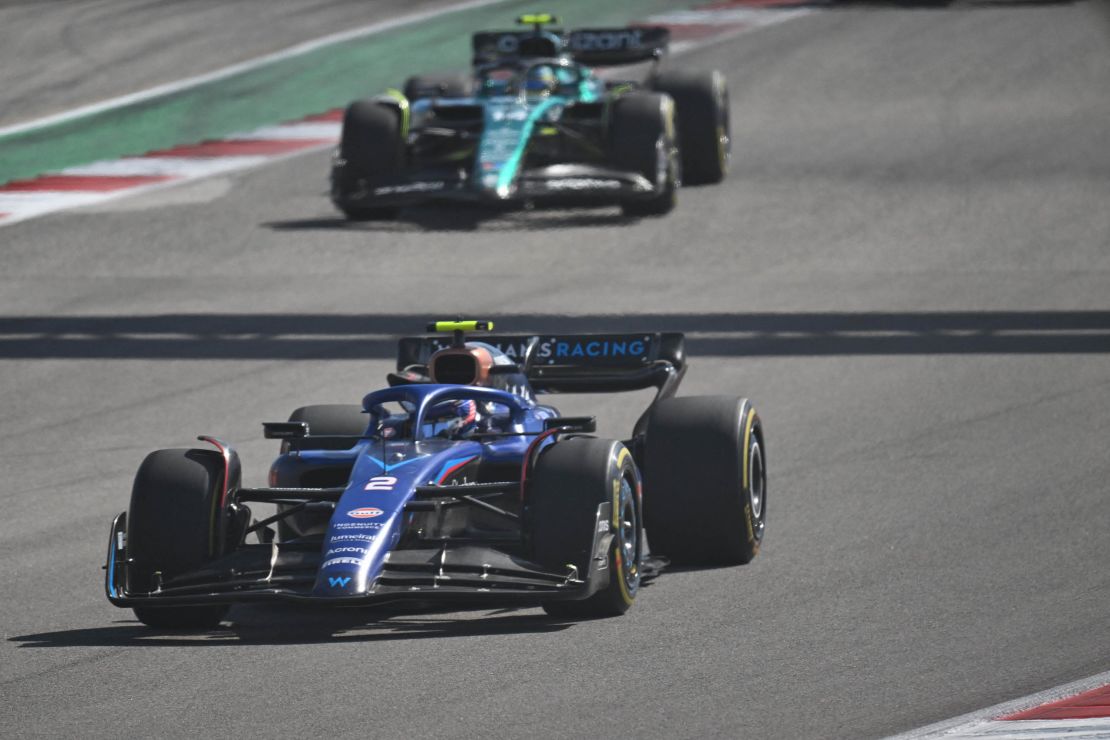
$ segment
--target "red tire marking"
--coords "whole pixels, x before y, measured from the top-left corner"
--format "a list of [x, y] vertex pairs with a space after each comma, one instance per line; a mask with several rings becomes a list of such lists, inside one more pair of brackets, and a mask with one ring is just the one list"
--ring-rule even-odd
[[1043, 720], [1066, 719], [1085, 719], [1110, 717], [1110, 685], [1108, 685], [1073, 696], [999, 718], [999, 720]]
[[0, 192], [78, 191], [108, 192], [176, 179], [168, 175], [103, 176], [55, 175], [44, 175], [33, 179], [12, 181], [0, 186]]
[[301, 139], [287, 140], [244, 139], [240, 140], [211, 140], [192, 145], [185, 145], [163, 150], [149, 152], [144, 156], [153, 157], [218, 157], [280, 154], [335, 143], [330, 139]]

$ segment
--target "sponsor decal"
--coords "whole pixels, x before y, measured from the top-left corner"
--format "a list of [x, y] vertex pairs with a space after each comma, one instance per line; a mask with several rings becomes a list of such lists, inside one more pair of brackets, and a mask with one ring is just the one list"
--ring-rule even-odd
[[337, 565], [359, 565], [363, 564], [361, 559], [349, 557], [339, 557], [327, 560], [322, 563], [321, 568], [328, 568]]
[[378, 476], [371, 479], [366, 485], [364, 490], [369, 491], [391, 491], [396, 484], [398, 479], [391, 476]]
[[338, 547], [330, 549], [325, 553], [325, 557], [335, 554], [350, 553], [367, 553], [367, 548], [348, 546], [344, 547]]
[[528, 111], [520, 107], [514, 106], [507, 106], [505, 107], [491, 108], [489, 112], [490, 118], [493, 122], [510, 121], [525, 121], [529, 115]]
[[631, 341], [613, 341], [559, 342], [555, 343], [554, 352], [554, 358], [579, 357], [605, 358], [612, 357], [640, 357], [646, 353], [645, 343], [638, 340]]
[[372, 542], [377, 539], [377, 535], [369, 534], [337, 534], [339, 535], [334, 535], [329, 539], [333, 543], [347, 541]]
[[[650, 337], [641, 335], [630, 336], [610, 336], [593, 339], [584, 338], [580, 340], [571, 338], [563, 339], [556, 337], [540, 337], [535, 352], [534, 360], [552, 363], [556, 361], [577, 358], [647, 360], [651, 347]], [[523, 339], [517, 342], [495, 342], [490, 343], [511, 358], [518, 360], [524, 359], [530, 339]], [[450, 346], [449, 340], [436, 339], [432, 344], [433, 349], [440, 349]]]
[[573, 51], [613, 51], [639, 49], [643, 47], [642, 33], [641, 29], [624, 29], [609, 31], [581, 31], [571, 34], [570, 46]]
[[375, 518], [381, 516], [384, 512], [380, 509], [373, 507], [361, 507], [363, 508], [354, 509], [347, 512], [347, 516], [358, 519]]
[[443, 190], [446, 186], [445, 181], [429, 181], [425, 182], [417, 182], [398, 185], [378, 187], [373, 190], [374, 195], [401, 194], [419, 192], [431, 192]]
[[328, 577], [329, 586], [333, 588], [341, 587], [346, 587], [351, 580], [351, 576], [345, 576], [341, 577]]
[[483, 176], [482, 181], [483, 186], [488, 188], [492, 188], [496, 186], [498, 182], [498, 176], [495, 174], [488, 174]]
[[621, 188], [621, 181], [613, 179], [591, 178], [566, 178], [547, 182], [546, 185], [549, 190], [617, 189]]
[[346, 522], [336, 522], [331, 525], [334, 529], [341, 530], [375, 530], [379, 529], [383, 526], [381, 522], [366, 522], [362, 523]]

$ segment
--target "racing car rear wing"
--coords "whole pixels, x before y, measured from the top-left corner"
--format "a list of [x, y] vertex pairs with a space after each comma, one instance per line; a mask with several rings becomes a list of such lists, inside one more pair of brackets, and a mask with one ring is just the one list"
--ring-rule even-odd
[[534, 31], [496, 31], [475, 33], [472, 37], [473, 64], [477, 65], [493, 62], [501, 59], [551, 57], [567, 51], [579, 63], [598, 66], [616, 66], [660, 59], [668, 50], [670, 33], [666, 27], [629, 27], [578, 29], [566, 33], [562, 29], [548, 28], [541, 33]]
[[[494, 346], [516, 362], [525, 373], [533, 390], [538, 393], [585, 393], [627, 391], [656, 387], [658, 398], [672, 396], [686, 371], [684, 334], [675, 332], [662, 333], [545, 335], [482, 335], [471, 339]], [[439, 336], [404, 337], [399, 341], [397, 367], [401, 372], [413, 366], [426, 366], [435, 351], [450, 346], [450, 338]]]
[[600, 66], [610, 66], [630, 64], [660, 59], [668, 50], [670, 31], [664, 27], [628, 27], [618, 28], [579, 29], [571, 32], [568, 38], [568, 48], [576, 61], [584, 64]]

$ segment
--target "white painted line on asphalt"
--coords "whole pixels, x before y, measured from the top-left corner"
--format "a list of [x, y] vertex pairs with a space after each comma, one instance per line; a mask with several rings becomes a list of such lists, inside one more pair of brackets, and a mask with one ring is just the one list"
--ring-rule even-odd
[[449, 14], [506, 2], [508, 0], [469, 0], [457, 4], [402, 16], [310, 40], [277, 52], [232, 65], [204, 74], [191, 77], [33, 120], [0, 128], [0, 137], [53, 125], [196, 87], [291, 58], [304, 55], [325, 47], [375, 34]]
[[175, 176], [185, 178], [195, 178], [253, 166], [260, 164], [269, 158], [262, 156], [241, 156], [237, 157], [205, 158], [168, 157], [131, 157], [115, 160], [105, 160], [84, 165], [67, 168], [62, 173], [69, 175], [104, 176], [157, 175]]
[[307, 122], [267, 126], [249, 132], [239, 133], [228, 136], [228, 140], [244, 139], [268, 139], [272, 140], [291, 139], [332, 139], [337, 141], [341, 133], [342, 123]]

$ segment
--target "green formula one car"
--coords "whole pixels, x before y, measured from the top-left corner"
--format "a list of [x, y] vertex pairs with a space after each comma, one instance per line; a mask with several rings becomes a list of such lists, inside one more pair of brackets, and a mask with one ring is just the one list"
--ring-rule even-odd
[[[546, 14], [518, 18], [532, 29], [475, 33], [472, 73], [411, 77], [402, 89], [353, 103], [346, 109], [341, 140], [331, 168], [331, 199], [350, 219], [392, 218], [400, 208], [433, 200], [449, 200], [520, 206], [543, 201], [569, 205], [619, 204], [625, 214], [635, 216], [663, 215], [673, 209], [679, 183], [716, 183], [726, 175], [730, 154], [729, 111], [727, 85], [720, 71], [698, 72], [659, 69], [668, 46], [669, 32], [660, 26], [564, 31], [549, 27], [556, 19]], [[650, 63], [650, 70], [643, 81], [616, 81], [599, 77], [593, 67]]]

